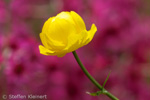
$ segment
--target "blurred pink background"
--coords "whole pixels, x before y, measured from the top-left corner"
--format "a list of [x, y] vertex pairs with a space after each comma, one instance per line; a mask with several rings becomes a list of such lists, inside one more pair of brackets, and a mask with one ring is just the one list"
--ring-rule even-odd
[[[86, 24], [88, 30], [94, 22], [98, 29], [91, 43], [77, 50], [80, 59], [88, 70], [98, 82], [102, 85], [110, 70], [111, 72], [108, 82], [106, 84], [105, 88], [121, 100], [150, 100], [150, 5], [150, 0], [0, 0], [0, 100], [4, 100], [3, 96], [16, 95], [27, 95], [31, 94], [36, 95], [47, 95], [47, 99], [35, 99], [38, 100], [110, 100], [107, 96], [103, 95], [95, 97], [90, 96], [85, 92], [96, 92], [98, 90], [86, 77], [79, 67], [72, 54], [72, 52], [61, 58], [53, 56], [44, 56], [39, 53], [38, 45], [41, 44], [39, 37], [39, 34], [45, 21], [50, 17], [54, 16], [61, 11], [76, 11], [80, 15], [81, 15]], [[9, 100], [32, 100], [28, 98], [22, 99], [17, 98]]]

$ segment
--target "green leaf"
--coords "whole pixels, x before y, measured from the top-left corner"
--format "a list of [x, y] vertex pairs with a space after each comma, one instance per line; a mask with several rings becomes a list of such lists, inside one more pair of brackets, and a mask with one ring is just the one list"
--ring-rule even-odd
[[103, 89], [105, 85], [109, 78], [111, 71], [110, 71], [106, 79], [103, 84], [102, 89]]

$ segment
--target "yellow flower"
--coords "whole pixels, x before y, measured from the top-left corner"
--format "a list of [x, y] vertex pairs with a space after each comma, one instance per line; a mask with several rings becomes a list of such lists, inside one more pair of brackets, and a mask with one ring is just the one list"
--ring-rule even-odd
[[42, 31], [40, 34], [40, 38], [43, 45], [39, 45], [39, 49], [41, 54], [46, 55], [58, 55], [56, 56], [61, 57], [63, 56], [67, 53], [74, 51], [79, 48], [89, 43], [92, 39], [94, 35], [97, 30], [97, 29], [95, 25], [96, 24], [92, 24], [91, 28], [88, 32], [86, 29], [86, 28], [85, 24], [83, 20], [76, 12], [73, 11], [69, 12], [62, 12], [58, 14], [58, 15], [54, 17], [50, 17], [44, 24]]

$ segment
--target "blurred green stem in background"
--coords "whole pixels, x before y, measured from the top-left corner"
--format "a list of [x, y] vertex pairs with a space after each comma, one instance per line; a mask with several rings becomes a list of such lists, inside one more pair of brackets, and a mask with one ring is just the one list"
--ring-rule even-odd
[[85, 74], [91, 81], [91, 82], [101, 90], [101, 94], [105, 94], [106, 95], [113, 100], [119, 100], [119, 99], [110, 93], [101, 86], [89, 73], [83, 65], [80, 60], [76, 52], [74, 51], [72, 52], [77, 62], [82, 70]]

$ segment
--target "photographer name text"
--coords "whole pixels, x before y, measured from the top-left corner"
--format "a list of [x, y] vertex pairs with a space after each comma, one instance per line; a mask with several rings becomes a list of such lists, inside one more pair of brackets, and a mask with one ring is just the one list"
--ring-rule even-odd
[[15, 99], [13, 100], [18, 99], [36, 99], [34, 100], [39, 99], [43, 100], [47, 99], [47, 95], [35, 95], [31, 94], [27, 95], [23, 95], [19, 94], [15, 95], [10, 94], [8, 95], [3, 95], [3, 99], [13, 99], [11, 100]]

